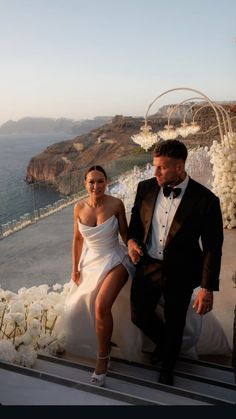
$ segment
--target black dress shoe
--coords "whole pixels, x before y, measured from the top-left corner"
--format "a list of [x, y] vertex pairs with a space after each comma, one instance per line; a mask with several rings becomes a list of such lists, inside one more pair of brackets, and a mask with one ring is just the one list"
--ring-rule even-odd
[[160, 346], [156, 346], [150, 357], [150, 364], [153, 365], [154, 365], [160, 362], [161, 360], [162, 362], [162, 352]]
[[160, 372], [159, 378], [158, 382], [162, 384], [173, 386], [173, 373], [169, 371], [164, 372], [163, 370], [162, 372]]

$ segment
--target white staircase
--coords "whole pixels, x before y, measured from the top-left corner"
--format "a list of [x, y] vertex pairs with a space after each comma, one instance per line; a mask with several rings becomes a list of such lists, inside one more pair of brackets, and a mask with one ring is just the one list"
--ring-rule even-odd
[[4, 406], [17, 405], [145, 405], [174, 406], [178, 405], [187, 406], [236, 406], [236, 388], [234, 371], [232, 367], [207, 362], [182, 359], [178, 361], [175, 369], [174, 386], [172, 387], [157, 383], [160, 368], [151, 366], [146, 363], [133, 363], [116, 358], [111, 359], [111, 368], [108, 373], [105, 387], [100, 388], [94, 386], [89, 383], [94, 364], [91, 360], [83, 358], [77, 358], [76, 362], [62, 358], [39, 355], [34, 368], [27, 368], [4, 362], [0, 362], [0, 403]]

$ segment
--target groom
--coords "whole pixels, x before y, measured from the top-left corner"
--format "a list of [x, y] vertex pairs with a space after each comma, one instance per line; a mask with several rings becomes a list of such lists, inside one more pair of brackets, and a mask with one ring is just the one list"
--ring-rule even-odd
[[[213, 304], [213, 291], [218, 291], [223, 239], [223, 225], [219, 199], [208, 189], [188, 176], [185, 170], [185, 163], [187, 156], [187, 149], [183, 143], [177, 140], [160, 141], [155, 148], [153, 157], [154, 177], [139, 183], [128, 229], [128, 250], [130, 258], [137, 268], [131, 289], [131, 312], [132, 322], [138, 327], [157, 345], [149, 361], [153, 364], [161, 361], [161, 366], [159, 382], [173, 386], [173, 370], [180, 351], [187, 311], [194, 288], [201, 286], [196, 295], [193, 307], [200, 316], [212, 310]], [[159, 299], [164, 296], [164, 322], [156, 315], [156, 307]]]

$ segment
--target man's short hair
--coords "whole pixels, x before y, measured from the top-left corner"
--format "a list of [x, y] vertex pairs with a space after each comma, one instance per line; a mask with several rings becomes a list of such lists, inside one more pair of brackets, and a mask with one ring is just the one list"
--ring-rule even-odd
[[184, 161], [186, 161], [188, 153], [187, 149], [184, 143], [183, 143], [178, 140], [163, 140], [159, 141], [155, 148], [153, 152], [153, 157], [155, 157], [166, 156], [171, 158], [180, 159]]

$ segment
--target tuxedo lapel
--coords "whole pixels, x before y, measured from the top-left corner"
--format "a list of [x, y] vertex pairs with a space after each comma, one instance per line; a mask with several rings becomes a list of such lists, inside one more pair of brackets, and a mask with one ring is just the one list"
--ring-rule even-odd
[[186, 189], [183, 197], [182, 198], [171, 225], [166, 241], [165, 247], [167, 247], [173, 238], [177, 233], [188, 216], [193, 210], [196, 201], [198, 198], [196, 193], [195, 195], [195, 186], [194, 188], [195, 182], [190, 178], [189, 177], [189, 182]]
[[147, 237], [151, 224], [156, 201], [158, 193], [160, 189], [157, 182], [155, 178], [154, 178], [153, 182], [150, 184], [148, 189], [145, 193], [145, 199], [143, 200], [142, 211], [142, 217], [144, 224], [145, 228], [144, 241], [145, 244]]

